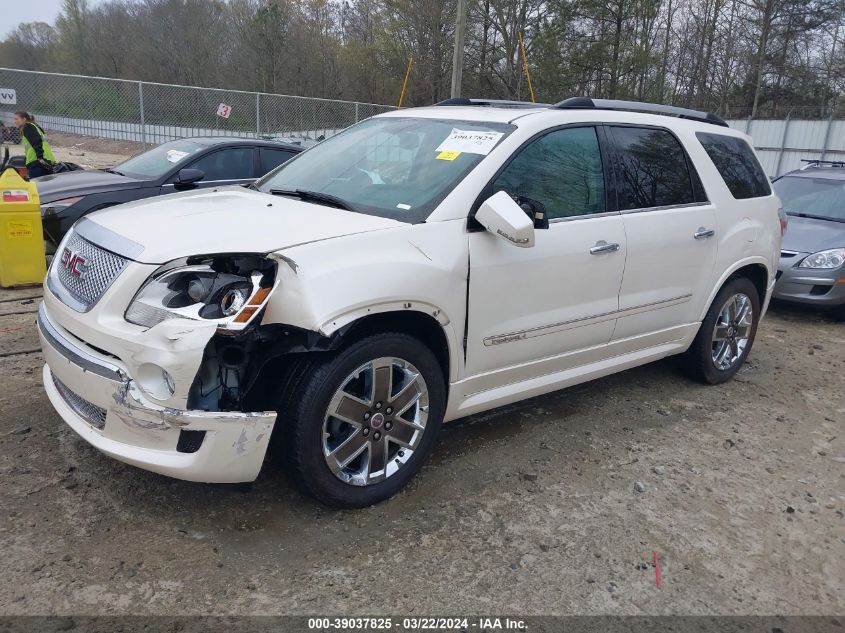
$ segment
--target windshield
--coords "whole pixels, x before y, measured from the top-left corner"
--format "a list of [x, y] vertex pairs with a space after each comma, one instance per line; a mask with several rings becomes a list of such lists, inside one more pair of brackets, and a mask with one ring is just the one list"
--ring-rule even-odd
[[[261, 179], [255, 186], [261, 191], [294, 195], [297, 190], [334, 198], [337, 203], [353, 211], [414, 223], [423, 222], [431, 212], [465, 175], [472, 169], [514, 128], [506, 124], [411, 118], [384, 117], [371, 119], [358, 124], [304, 152]], [[315, 200], [314, 196], [301, 198]]]
[[177, 165], [182, 162], [188, 157], [203, 149], [204, 145], [184, 139], [165, 143], [131, 158], [115, 167], [114, 171], [129, 176], [154, 179], [162, 177]]
[[845, 222], [845, 180], [786, 176], [774, 182], [773, 186], [782, 203], [784, 209], [788, 214], [813, 216]]

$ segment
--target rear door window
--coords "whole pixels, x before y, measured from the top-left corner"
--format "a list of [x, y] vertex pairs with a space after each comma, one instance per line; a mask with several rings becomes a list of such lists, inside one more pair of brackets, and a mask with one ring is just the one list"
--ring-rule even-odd
[[668, 130], [634, 127], [611, 127], [617, 158], [617, 192], [620, 211], [697, 203], [706, 200], [697, 173], [690, 165], [685, 152], [677, 139]]
[[751, 148], [746, 141], [740, 138], [726, 135], [698, 132], [696, 136], [713, 162], [728, 188], [735, 199], [745, 199], [770, 195], [771, 191], [769, 180]]
[[263, 176], [296, 155], [296, 152], [288, 150], [265, 148], [259, 148], [260, 158], [259, 176]]

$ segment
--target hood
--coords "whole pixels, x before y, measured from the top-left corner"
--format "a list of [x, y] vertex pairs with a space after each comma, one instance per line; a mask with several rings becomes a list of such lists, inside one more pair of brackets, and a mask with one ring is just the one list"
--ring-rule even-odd
[[144, 185], [145, 181], [97, 170], [79, 170], [43, 176], [32, 180], [37, 186], [41, 203], [48, 203], [65, 198], [117, 190], [134, 189]]
[[124, 254], [141, 263], [160, 264], [182, 257], [217, 253], [238, 252], [266, 253], [297, 245], [351, 234], [403, 226], [401, 222], [263, 193], [241, 187], [228, 187], [217, 190], [203, 190], [179, 193], [121, 205], [89, 214], [82, 222], [90, 222], [107, 231], [95, 230], [87, 233], [93, 236], [117, 234], [116, 243], [133, 245]]
[[787, 230], [783, 240], [782, 249], [803, 253], [812, 253], [828, 249], [845, 247], [845, 223], [841, 222], [800, 217], [789, 215]]

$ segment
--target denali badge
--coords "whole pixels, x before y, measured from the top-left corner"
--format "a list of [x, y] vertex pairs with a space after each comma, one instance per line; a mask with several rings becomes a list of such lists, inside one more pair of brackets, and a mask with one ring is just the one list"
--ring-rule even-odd
[[89, 260], [80, 254], [74, 252], [67, 248], [64, 248], [60, 261], [63, 266], [73, 275], [81, 279], [84, 279], [88, 272], [89, 266]]

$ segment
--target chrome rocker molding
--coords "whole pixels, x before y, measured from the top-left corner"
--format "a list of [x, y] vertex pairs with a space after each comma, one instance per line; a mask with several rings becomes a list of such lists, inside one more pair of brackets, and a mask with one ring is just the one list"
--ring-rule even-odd
[[691, 299], [692, 294], [687, 294], [678, 297], [624, 309], [563, 322], [551, 324], [531, 329], [487, 337], [483, 341], [485, 346], [493, 346], [527, 339], [554, 333], [565, 330], [628, 316], [685, 303]]

